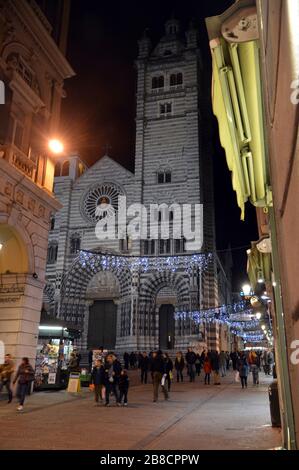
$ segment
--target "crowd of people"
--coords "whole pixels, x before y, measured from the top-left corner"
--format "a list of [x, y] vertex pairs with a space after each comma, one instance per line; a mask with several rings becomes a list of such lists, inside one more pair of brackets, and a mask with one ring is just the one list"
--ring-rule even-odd
[[153, 401], [157, 403], [160, 387], [166, 401], [168, 399], [172, 381], [183, 382], [186, 377], [189, 382], [195, 382], [195, 377], [200, 377], [203, 369], [204, 385], [210, 385], [212, 375], [214, 385], [221, 385], [221, 377], [226, 376], [228, 370], [232, 369], [235, 373], [235, 380], [240, 381], [242, 388], [246, 388], [248, 375], [252, 372], [253, 385], [259, 385], [259, 373], [262, 367], [266, 375], [272, 375], [274, 363], [274, 356], [272, 351], [256, 351], [245, 352], [235, 351], [231, 353], [223, 351], [219, 352], [211, 350], [203, 350], [200, 355], [189, 348], [184, 356], [181, 351], [177, 352], [174, 362], [168, 353], [160, 351], [140, 352], [123, 353], [123, 369], [120, 361], [113, 353], [103, 357], [97, 361], [92, 371], [92, 385], [94, 389], [96, 405], [101, 401], [109, 406], [109, 397], [114, 396], [118, 406], [127, 406], [129, 385], [128, 370], [140, 370], [140, 380], [142, 384], [147, 384], [150, 378], [153, 385]]
[[[115, 399], [117, 406], [127, 406], [128, 402], [129, 382], [128, 370], [140, 370], [140, 380], [142, 384], [147, 384], [150, 376], [153, 387], [153, 401], [157, 403], [160, 387], [164, 396], [164, 400], [168, 400], [173, 380], [182, 383], [186, 377], [192, 384], [197, 377], [203, 376], [204, 385], [210, 385], [212, 375], [214, 385], [221, 385], [221, 377], [226, 376], [228, 370], [232, 369], [235, 373], [236, 382], [240, 381], [242, 388], [247, 388], [248, 375], [252, 373], [252, 382], [255, 387], [259, 384], [259, 374], [262, 369], [266, 375], [275, 375], [275, 358], [272, 350], [256, 351], [235, 351], [230, 353], [226, 351], [204, 350], [199, 355], [189, 347], [185, 355], [180, 350], [176, 353], [174, 361], [167, 353], [160, 350], [149, 352], [130, 353], [125, 352], [123, 356], [123, 365], [114, 353], [105, 354], [102, 347], [101, 352], [94, 365], [90, 364], [91, 376], [91, 382], [90, 386], [94, 392], [96, 407], [101, 403], [108, 407], [112, 395]], [[34, 370], [30, 364], [28, 358], [24, 357], [15, 375], [15, 367], [11, 356], [6, 354], [4, 365], [0, 365], [0, 393], [4, 387], [8, 395], [8, 403], [11, 403], [13, 398], [12, 385], [18, 383], [16, 395], [19, 401], [18, 412], [23, 410], [26, 394], [30, 391], [34, 376]], [[80, 355], [74, 351], [70, 359], [69, 370], [78, 370], [80, 362]]]

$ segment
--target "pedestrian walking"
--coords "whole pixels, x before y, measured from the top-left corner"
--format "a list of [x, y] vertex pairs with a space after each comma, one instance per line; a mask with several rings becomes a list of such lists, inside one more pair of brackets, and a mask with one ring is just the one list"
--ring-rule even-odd
[[78, 370], [78, 360], [76, 354], [77, 353], [73, 353], [75, 352], [71, 353], [70, 358], [68, 365], [68, 369], [69, 373], [73, 372], [77, 372]]
[[165, 362], [161, 349], [153, 356], [151, 367], [151, 371], [153, 375], [153, 402], [157, 402], [158, 398], [159, 388], [161, 385], [165, 400], [169, 399], [168, 398], [168, 394], [167, 390], [165, 386], [166, 372]]
[[259, 365], [258, 367], [259, 358], [255, 351], [250, 351], [248, 358], [248, 362], [252, 375], [253, 381], [253, 385], [258, 385], [259, 383]]
[[227, 358], [225, 352], [222, 350], [219, 355], [219, 364], [221, 377], [227, 376], [226, 375]]
[[129, 359], [131, 369], [135, 369], [136, 368], [136, 364], [137, 358], [136, 354], [132, 351], [130, 354]]
[[14, 364], [12, 358], [10, 354], [6, 354], [5, 357], [4, 364], [0, 366], [0, 394], [4, 386], [6, 388], [8, 395], [8, 404], [11, 403], [13, 396], [11, 388], [11, 379], [14, 372]]
[[238, 356], [238, 352], [236, 351], [232, 352], [231, 351], [230, 357], [232, 361], [233, 370], [236, 371], [237, 369]]
[[88, 353], [88, 360], [89, 366], [89, 370], [90, 374], [92, 372], [93, 360], [93, 350], [90, 350]]
[[238, 362], [239, 377], [240, 375], [242, 389], [247, 388], [247, 380], [249, 369], [248, 363], [247, 360], [245, 353], [243, 353], [239, 359]]
[[195, 380], [195, 367], [196, 355], [192, 350], [191, 348], [188, 348], [187, 352], [185, 357], [187, 365], [187, 369], [189, 377], [190, 382], [194, 382]]
[[125, 352], [123, 356], [124, 362], [124, 366], [127, 371], [129, 368], [129, 361], [130, 357], [128, 353], [129, 352]]
[[97, 360], [91, 374], [91, 382], [94, 387], [95, 403], [97, 407], [100, 399], [101, 404], [103, 402], [103, 398], [105, 386], [105, 369], [102, 362], [103, 361]]
[[226, 351], [226, 369], [229, 370], [230, 366], [230, 355], [228, 351]]
[[268, 360], [268, 352], [269, 351], [265, 350], [263, 356], [263, 367], [265, 375], [270, 375], [270, 366]]
[[175, 366], [177, 377], [177, 381], [178, 383], [181, 379], [181, 382], [183, 382], [183, 371], [185, 364], [184, 358], [182, 352], [180, 351], [176, 353]]
[[125, 370], [122, 370], [120, 375], [119, 382], [120, 399], [119, 401], [121, 405], [122, 403], [125, 408], [128, 404], [128, 397], [129, 383], [129, 379], [128, 374], [126, 369], [124, 369]]
[[220, 385], [220, 381], [219, 368], [220, 368], [219, 361], [219, 355], [218, 351], [212, 351], [211, 354], [211, 364], [214, 380], [214, 385]]
[[171, 383], [173, 376], [172, 372], [173, 370], [173, 363], [171, 359], [167, 353], [164, 354], [165, 364], [165, 368], [167, 387], [169, 393], [171, 387]]
[[141, 373], [141, 383], [147, 384], [148, 373], [149, 367], [149, 358], [146, 352], [144, 351], [141, 356], [139, 360], [139, 364]]
[[205, 358], [207, 354], [206, 350], [204, 348], [200, 356], [202, 365], [203, 366]]
[[13, 382], [15, 384], [17, 381], [18, 383], [17, 395], [19, 399], [19, 405], [17, 409], [19, 411], [23, 410], [26, 394], [28, 395], [31, 384], [34, 379], [34, 371], [32, 367], [29, 362], [29, 360], [27, 357], [23, 357], [20, 365], [18, 368], [16, 376]]
[[212, 370], [210, 358], [207, 355], [204, 360], [204, 364], [203, 366], [205, 374], [205, 378], [204, 381], [205, 385], [210, 385], [210, 381], [211, 371]]
[[197, 376], [200, 376], [201, 368], [201, 359], [199, 354], [196, 354], [195, 367], [195, 371]]
[[119, 382], [119, 378], [122, 370], [120, 362], [111, 354], [109, 354], [106, 359], [105, 370], [105, 406], [110, 406], [110, 394], [113, 394], [115, 397], [116, 403], [119, 407], [120, 405]]
[[157, 352], [155, 351], [151, 351], [150, 355], [149, 356], [149, 369], [151, 372], [152, 385], [154, 383], [152, 367], [153, 362], [157, 355]]
[[271, 375], [273, 374], [274, 360], [274, 354], [272, 350], [269, 350], [267, 354], [268, 360], [268, 371], [269, 375]]

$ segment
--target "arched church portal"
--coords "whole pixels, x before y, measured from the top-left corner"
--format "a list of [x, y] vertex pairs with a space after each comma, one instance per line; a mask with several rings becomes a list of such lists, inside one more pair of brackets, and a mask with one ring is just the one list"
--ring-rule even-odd
[[158, 295], [157, 293], [156, 303], [159, 309], [159, 348], [162, 350], [170, 350], [174, 348], [175, 344], [175, 322], [174, 313], [175, 309], [174, 307], [177, 303], [177, 296], [172, 287], [165, 286], [159, 290]]
[[94, 276], [87, 287], [87, 293], [86, 297], [90, 300], [87, 339], [87, 345], [88, 349], [96, 349], [102, 346], [106, 349], [111, 350], [115, 350], [117, 331], [117, 314], [118, 300], [120, 296], [120, 288], [118, 278], [110, 271], [101, 271]]

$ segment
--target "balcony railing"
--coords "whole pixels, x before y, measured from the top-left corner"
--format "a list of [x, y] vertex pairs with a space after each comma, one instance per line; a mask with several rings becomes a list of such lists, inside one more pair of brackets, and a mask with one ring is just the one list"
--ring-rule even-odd
[[37, 163], [31, 159], [22, 151], [12, 144], [8, 146], [0, 146], [0, 155], [2, 154], [5, 159], [6, 160], [20, 171], [31, 179], [35, 181], [35, 177], [37, 168]]

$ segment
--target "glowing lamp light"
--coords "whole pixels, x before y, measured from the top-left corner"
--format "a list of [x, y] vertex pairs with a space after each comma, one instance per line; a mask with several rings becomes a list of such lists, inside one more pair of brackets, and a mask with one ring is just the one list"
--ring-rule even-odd
[[242, 289], [245, 296], [249, 296], [251, 293], [251, 286], [248, 284], [246, 284], [242, 286]]
[[260, 312], [257, 312], [256, 315], [257, 320], [260, 320], [262, 315], [261, 314]]
[[40, 325], [39, 328], [39, 330], [47, 330], [58, 331], [62, 331], [63, 327], [59, 326], [54, 326]]
[[2, 250], [3, 246], [2, 242], [1, 244], [0, 242], [0, 252]]
[[56, 139], [51, 139], [48, 145], [51, 152], [55, 154], [59, 154], [63, 152], [64, 150], [64, 146], [62, 142], [60, 140]]
[[263, 325], [261, 327], [263, 331], [267, 328], [265, 327], [267, 326]]

